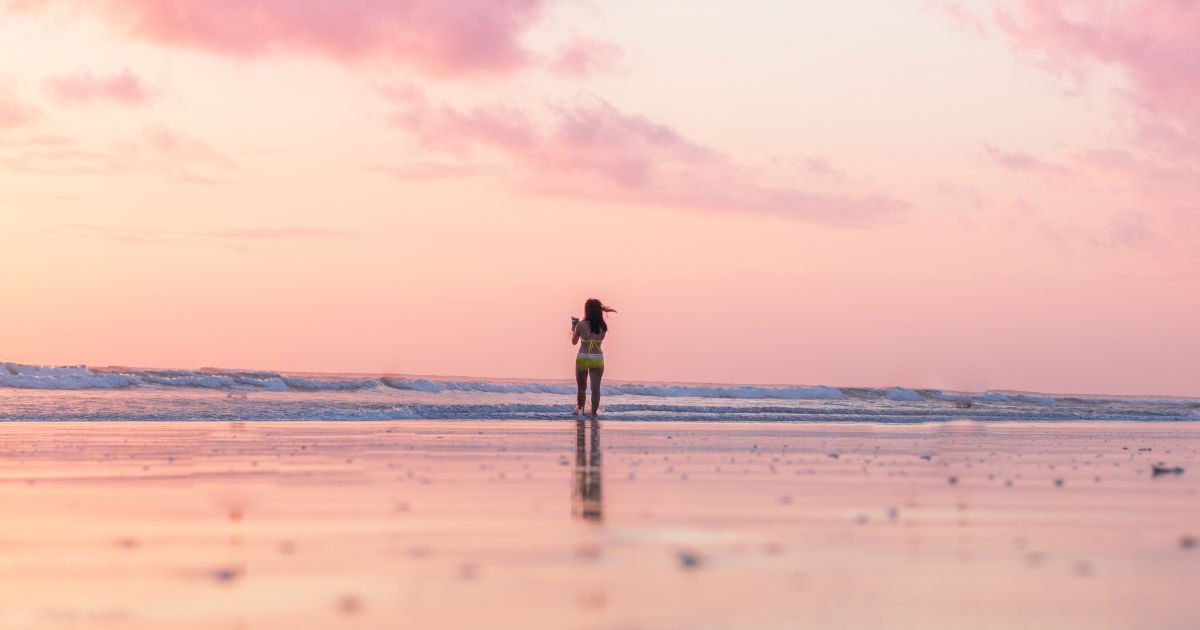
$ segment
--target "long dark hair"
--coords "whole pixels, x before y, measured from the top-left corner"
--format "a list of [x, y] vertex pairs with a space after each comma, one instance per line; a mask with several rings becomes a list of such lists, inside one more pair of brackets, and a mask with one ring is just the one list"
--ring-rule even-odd
[[612, 312], [616, 312], [616, 310], [605, 305], [599, 300], [595, 298], [589, 298], [585, 303], [584, 309], [585, 315], [584, 319], [588, 322], [592, 334], [599, 334], [607, 332], [608, 327], [604, 319], [604, 313]]

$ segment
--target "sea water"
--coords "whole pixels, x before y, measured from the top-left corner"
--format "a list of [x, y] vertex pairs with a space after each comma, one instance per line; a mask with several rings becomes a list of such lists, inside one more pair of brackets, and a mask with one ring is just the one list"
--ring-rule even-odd
[[[371, 420], [418, 419], [559, 419], [570, 417], [575, 405], [574, 381], [455, 378], [388, 375], [304, 374], [220, 369], [182, 370], [36, 366], [0, 362], [0, 420]], [[1008, 391], [963, 392], [934, 389], [629, 382], [613, 380], [604, 384], [601, 412], [605, 420], [639, 420], [922, 423], [963, 419], [983, 421], [1077, 421], [1081, 420], [1200, 421], [1200, 399], [1049, 394]]]

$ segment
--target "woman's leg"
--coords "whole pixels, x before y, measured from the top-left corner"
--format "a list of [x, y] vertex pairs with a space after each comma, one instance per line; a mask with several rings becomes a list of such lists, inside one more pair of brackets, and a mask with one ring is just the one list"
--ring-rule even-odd
[[588, 370], [576, 369], [577, 389], [577, 412], [582, 412], [585, 406]]
[[604, 371], [603, 367], [590, 369], [592, 394], [591, 413], [593, 417], [597, 416], [600, 400], [601, 381]]

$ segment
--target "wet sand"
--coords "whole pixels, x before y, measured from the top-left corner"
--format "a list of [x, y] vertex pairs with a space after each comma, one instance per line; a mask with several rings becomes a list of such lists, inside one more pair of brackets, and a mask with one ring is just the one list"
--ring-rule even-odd
[[0, 506], [0, 627], [239, 628], [726, 628], [867, 627], [1016, 628], [1194, 628], [1200, 624], [1200, 424], [1163, 423], [869, 425], [863, 424], [583, 423], [567, 422], [124, 422], [0, 424]]

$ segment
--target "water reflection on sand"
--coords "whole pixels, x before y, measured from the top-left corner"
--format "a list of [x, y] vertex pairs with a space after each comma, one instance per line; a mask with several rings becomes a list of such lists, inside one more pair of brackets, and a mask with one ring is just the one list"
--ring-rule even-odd
[[[959, 628], [967, 620], [976, 628], [1194, 627], [1200, 608], [1194, 593], [1200, 552], [1200, 423], [953, 423], [924, 425], [613, 421], [605, 422], [602, 455], [599, 422], [491, 421], [300, 422], [0, 422], [0, 503], [7, 510], [0, 540], [0, 628], [109, 627], [140, 630], [231, 628], [522, 628]], [[568, 479], [571, 517], [563, 513]]]
[[[581, 418], [576, 421], [576, 450], [572, 499], [572, 515], [576, 518], [599, 523], [603, 520], [602, 480], [602, 456], [600, 448], [600, 425], [597, 419], [586, 420]], [[588, 437], [590, 427], [590, 441]]]

